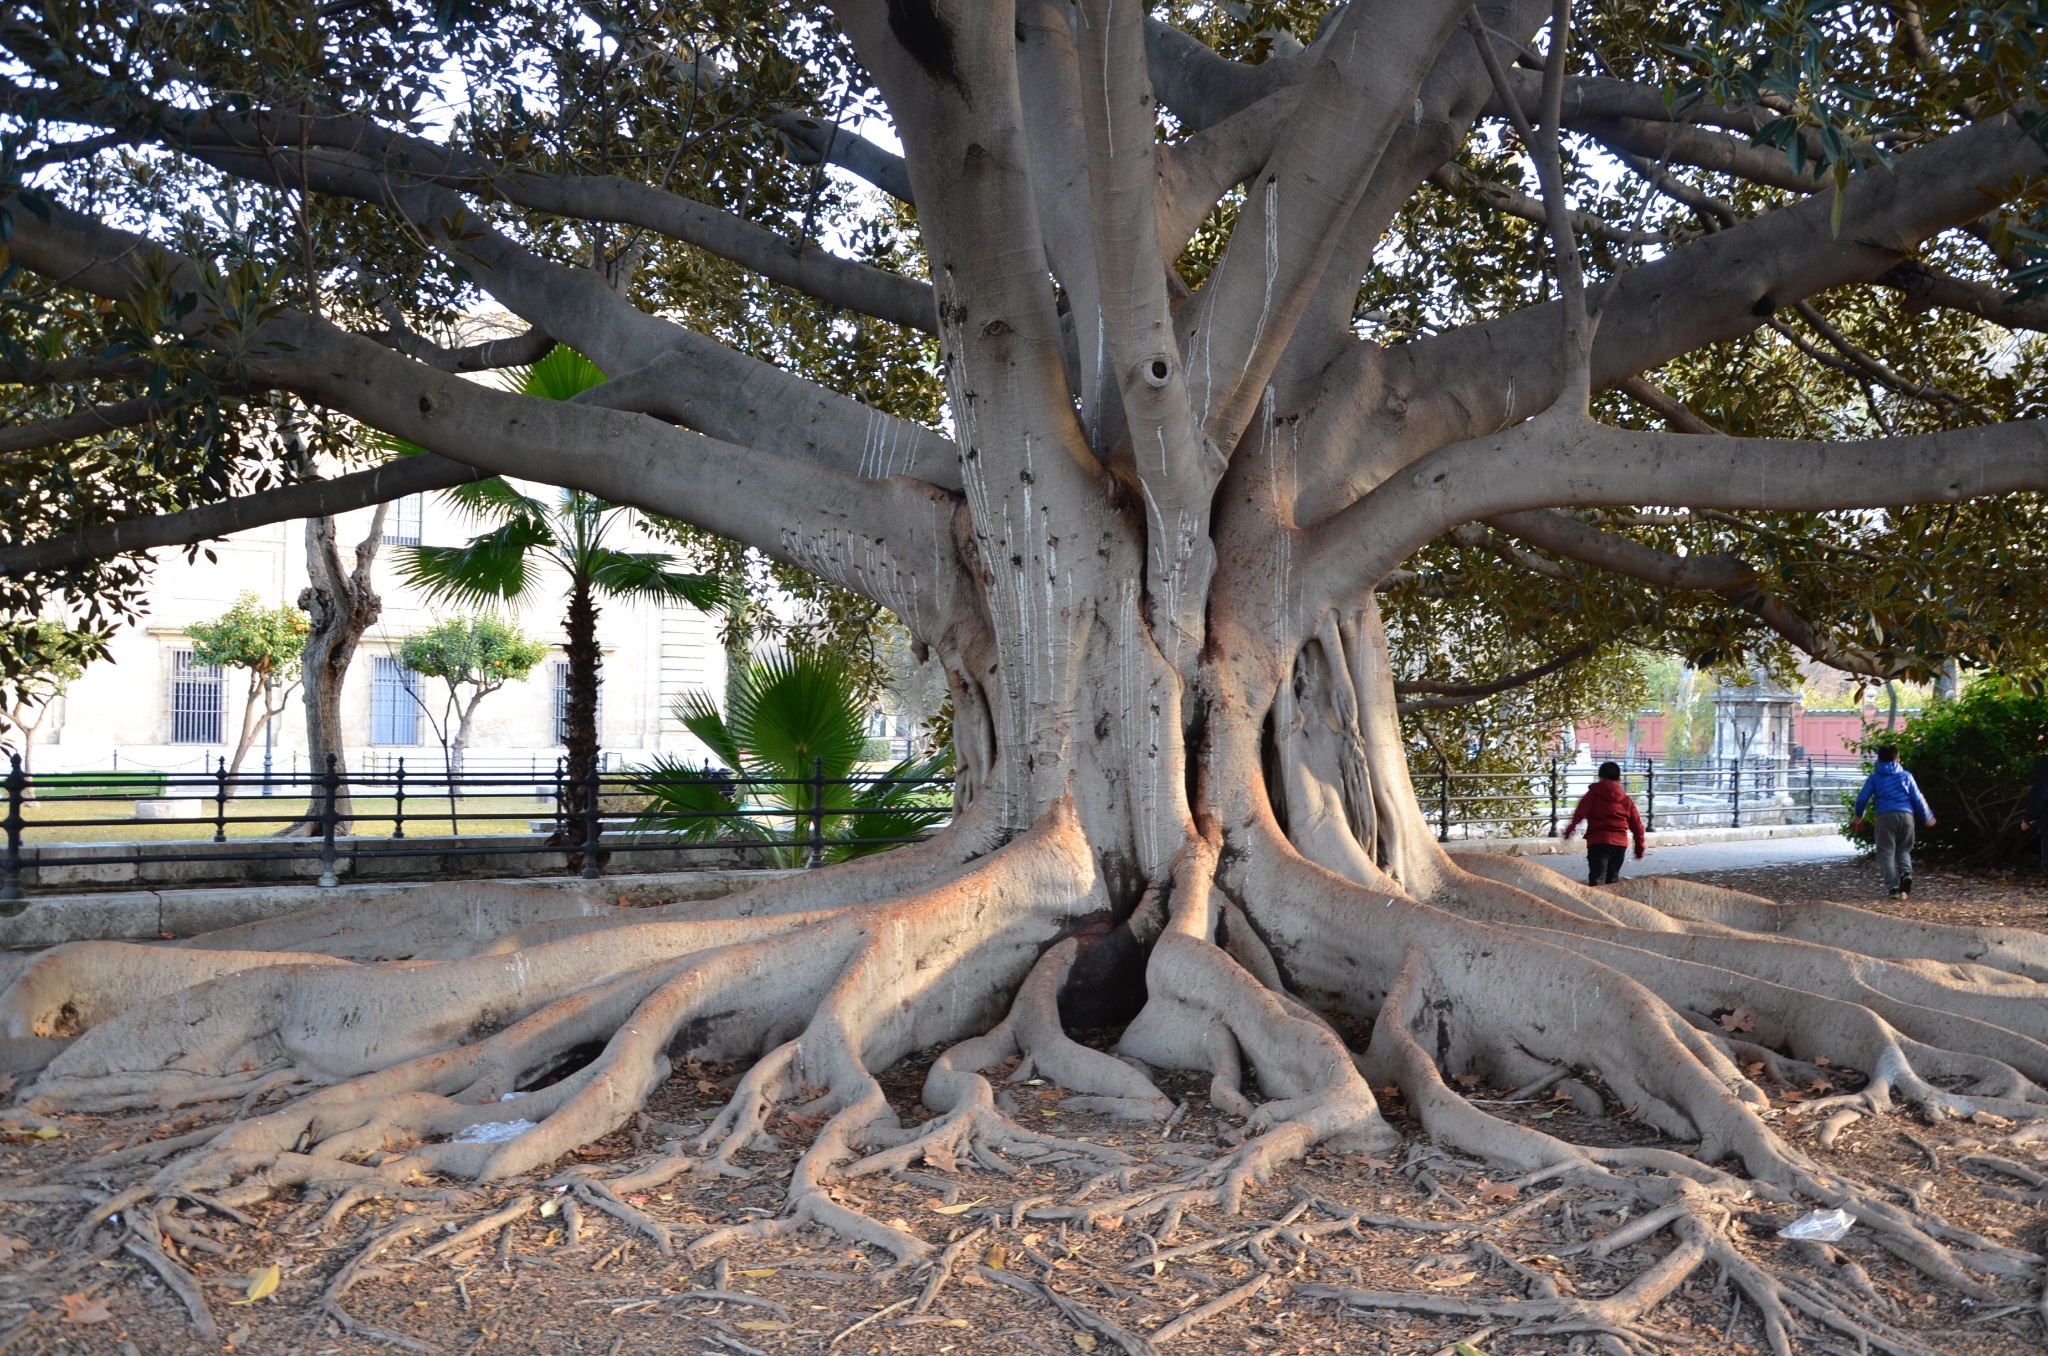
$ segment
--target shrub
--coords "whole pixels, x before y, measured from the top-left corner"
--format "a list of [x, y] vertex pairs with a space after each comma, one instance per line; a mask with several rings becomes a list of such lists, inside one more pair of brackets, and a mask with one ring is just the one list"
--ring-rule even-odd
[[1936, 702], [1895, 731], [1872, 727], [1862, 742], [1862, 751], [1872, 759], [1879, 744], [1897, 743], [1902, 764], [1914, 775], [1936, 816], [1936, 826], [1922, 830], [1919, 841], [1926, 846], [1986, 863], [2019, 859], [2033, 835], [2023, 835], [2018, 827], [2037, 757], [2048, 752], [2048, 695], [2031, 694], [2003, 680], [1987, 679], [1970, 684], [1958, 698]]

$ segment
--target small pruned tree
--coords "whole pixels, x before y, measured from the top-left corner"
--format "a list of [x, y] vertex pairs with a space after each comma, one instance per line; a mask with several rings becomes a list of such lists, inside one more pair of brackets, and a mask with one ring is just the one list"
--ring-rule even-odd
[[193, 663], [247, 671], [249, 678], [240, 735], [228, 769], [231, 777], [239, 772], [256, 737], [286, 710], [291, 693], [299, 687], [310, 621], [304, 609], [294, 606], [265, 607], [256, 594], [245, 590], [230, 609], [215, 621], [187, 626], [187, 633], [194, 642]]
[[35, 736], [53, 704], [83, 673], [87, 664], [104, 653], [104, 638], [88, 630], [74, 628], [61, 621], [46, 618], [8, 625], [0, 642], [14, 660], [12, 675], [0, 687], [0, 728], [5, 728], [4, 747], [20, 756], [23, 771], [31, 771]]
[[514, 622], [491, 614], [448, 617], [428, 630], [403, 639], [397, 656], [402, 666], [419, 674], [441, 680], [446, 691], [439, 710], [415, 691], [414, 698], [443, 748], [452, 828], [458, 830], [455, 777], [460, 773], [476, 710], [483, 699], [512, 682], [524, 680], [548, 653], [548, 646], [525, 635]]

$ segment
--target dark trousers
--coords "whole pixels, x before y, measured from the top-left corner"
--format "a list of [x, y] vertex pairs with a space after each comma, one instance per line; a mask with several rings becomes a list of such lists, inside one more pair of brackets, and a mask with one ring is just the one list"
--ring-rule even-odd
[[1626, 855], [1626, 846], [1622, 844], [1605, 844], [1589, 843], [1587, 850], [1589, 884], [1596, 886], [1617, 881]]

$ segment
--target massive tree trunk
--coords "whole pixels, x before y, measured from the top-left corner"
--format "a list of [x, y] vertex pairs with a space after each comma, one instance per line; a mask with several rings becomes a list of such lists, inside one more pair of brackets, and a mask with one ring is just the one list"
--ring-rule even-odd
[[[1179, 1179], [1034, 1211], [1040, 1219], [1142, 1225], [1167, 1243], [1189, 1209], [1235, 1209], [1246, 1184], [1318, 1144], [1367, 1150], [1392, 1140], [1373, 1088], [1398, 1087], [1437, 1143], [1529, 1177], [1599, 1184], [1677, 1233], [1676, 1275], [1715, 1259], [1781, 1332], [1790, 1311], [1856, 1340], [1877, 1339], [1839, 1303], [1785, 1290], [1734, 1255], [1723, 1231], [1745, 1192], [1849, 1207], [1901, 1257], [1957, 1286], [2039, 1261], [1892, 1203], [1878, 1186], [1830, 1174], [1771, 1127], [1759, 1078], [1796, 1075], [1822, 1053], [1868, 1078], [1844, 1105], [2023, 1118], [2048, 1116], [2048, 939], [2015, 930], [1939, 927], [1653, 879], [1597, 892], [1520, 861], [1454, 862], [1435, 842], [1409, 781], [1376, 585], [1421, 545], [1461, 523], [1574, 504], [1844, 507], [2048, 488], [2037, 424], [1865, 443], [1817, 444], [1634, 432], [1594, 424], [1585, 397], [1684, 350], [1755, 327], [1768, 300], [1877, 277], [1915, 240], [1984, 212], [1983, 188], [2043, 159], [2011, 121], [1990, 120], [1898, 159], [1897, 168], [1701, 240], [1620, 278], [1593, 333], [1576, 298], [1389, 351], [1349, 334], [1358, 282], [1393, 211], [1525, 72], [1489, 72], [1456, 4], [1351, 5], [1306, 54], [1248, 72], [1147, 33], [1139, 6], [1051, 4], [848, 4], [839, 16], [895, 113], [928, 257], [955, 443], [725, 353], [471, 222], [459, 254], [476, 283], [621, 377], [572, 404], [538, 403], [449, 378], [291, 312], [259, 373], [465, 464], [557, 481], [720, 531], [888, 604], [947, 671], [963, 804], [931, 842], [714, 901], [632, 911], [510, 893], [451, 910], [426, 889], [381, 912], [351, 905], [154, 951], [86, 944], [38, 959], [0, 999], [10, 1036], [80, 1035], [24, 1093], [43, 1114], [224, 1098], [293, 1079], [327, 1084], [166, 1166], [142, 1191], [262, 1194], [288, 1183], [351, 1190], [427, 1172], [489, 1181], [532, 1171], [627, 1122], [676, 1060], [752, 1060], [728, 1107], [697, 1139], [613, 1186], [730, 1170], [782, 1100], [828, 1115], [775, 1217], [714, 1232], [700, 1246], [816, 1225], [920, 1261], [931, 1241], [836, 1200], [835, 1181], [1042, 1139], [1000, 1113], [982, 1070], [1014, 1056], [1095, 1108], [1155, 1121], [1174, 1110], [1147, 1070], [1196, 1069], [1250, 1138]], [[1465, 1076], [1520, 1087], [1587, 1073], [1689, 1153], [1584, 1146], [1499, 1119], [1459, 1091]], [[127, 238], [60, 212], [51, 226], [16, 213], [16, 258], [117, 293]], [[461, 175], [381, 171], [371, 187], [340, 152], [303, 170], [323, 192], [374, 194], [440, 240]], [[1191, 296], [1165, 266], [1222, 190], [1250, 179], [1235, 235], [1207, 284]], [[948, 1044], [923, 1087], [936, 1119], [904, 1131], [874, 1075], [932, 1043]], [[308, 711], [337, 693], [336, 624], [314, 608]], [[1156, 147], [1154, 88], [1208, 139]], [[1486, 5], [1488, 29], [1533, 41], [1542, 6]], [[1124, 1025], [1118, 1059], [1070, 1040], [1061, 1026]], [[448, 1138], [478, 1120], [537, 1122], [498, 1144]], [[387, 1142], [413, 1146], [370, 1169], [342, 1157]], [[721, 397], [740, 379], [761, 397], [740, 420]], [[572, 688], [572, 730], [588, 730], [590, 695]], [[1740, 1007], [1754, 1027], [1736, 1036], [1714, 1020]], [[1047, 258], [1080, 336], [1070, 347]]]

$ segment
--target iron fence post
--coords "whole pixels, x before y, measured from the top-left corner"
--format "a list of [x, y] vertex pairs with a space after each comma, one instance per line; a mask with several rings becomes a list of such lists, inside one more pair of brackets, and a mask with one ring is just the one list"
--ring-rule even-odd
[[226, 822], [227, 772], [224, 756], [219, 758], [216, 773], [216, 796], [215, 834], [213, 842], [226, 842], [225, 826]]
[[1741, 761], [1739, 756], [1732, 761], [1731, 792], [1731, 828], [1740, 828]]
[[321, 816], [322, 822], [321, 874], [318, 883], [322, 887], [332, 888], [338, 884], [335, 870], [336, 856], [335, 837], [338, 820], [338, 792], [341, 780], [336, 754], [329, 753], [326, 760], [326, 772], [322, 779], [326, 792]]
[[1645, 773], [1646, 777], [1645, 792], [1646, 807], [1645, 832], [1654, 832], [1655, 825], [1656, 801], [1655, 762], [1653, 757], [1645, 757]]
[[559, 756], [556, 761], [554, 782], [555, 830], [557, 834], [566, 832], [566, 819], [567, 815], [565, 773], [565, 760]]
[[1440, 756], [1439, 823], [1439, 842], [1447, 842], [1450, 810], [1450, 773], [1447, 758]]
[[406, 767], [404, 757], [399, 757], [395, 777], [394, 839], [401, 839], [405, 837], [403, 816], [404, 812]]
[[816, 757], [814, 761], [814, 770], [810, 783], [813, 795], [808, 867], [814, 869], [823, 865], [823, 850], [824, 788], [825, 782], [822, 757]]
[[601, 754], [593, 757], [587, 788], [585, 810], [585, 832], [581, 875], [583, 879], [597, 879], [600, 875], [597, 857], [597, 848], [601, 825]]
[[1807, 787], [1807, 808], [1806, 823], [1810, 825], [1815, 822], [1815, 811], [1816, 807], [1815, 794], [1814, 761], [1810, 754], [1807, 759], [1806, 777]]
[[10, 754], [10, 772], [6, 779], [8, 808], [4, 823], [6, 838], [4, 865], [4, 876], [0, 876], [0, 902], [17, 902], [25, 899], [21, 881], [20, 847], [24, 822], [23, 803], [27, 780], [18, 754]]

